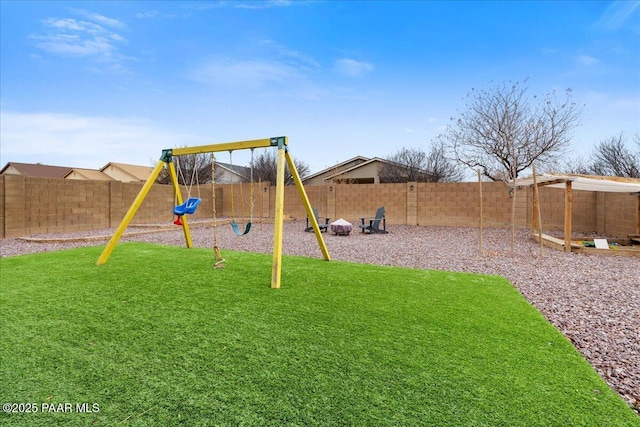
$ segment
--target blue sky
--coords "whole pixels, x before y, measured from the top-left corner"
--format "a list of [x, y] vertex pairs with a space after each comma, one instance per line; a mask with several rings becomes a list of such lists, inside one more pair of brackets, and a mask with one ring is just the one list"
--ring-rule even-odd
[[[98, 169], [110, 161], [150, 165], [157, 161], [162, 149], [288, 135], [292, 157], [305, 161], [313, 173], [357, 155], [387, 157], [403, 147], [427, 150], [432, 140], [465, 106], [463, 99], [471, 88], [487, 88], [493, 83], [528, 80], [529, 93], [539, 95], [572, 87], [574, 100], [585, 105], [581, 125], [575, 130], [573, 155], [587, 155], [597, 142], [623, 132], [630, 136], [640, 131], [640, 2], [559, 1], [555, 2], [371, 1], [266, 1], [154, 2], [0, 1], [1, 28], [0, 47], [0, 162], [31, 162]], [[234, 153], [234, 163], [247, 163], [249, 152]]]

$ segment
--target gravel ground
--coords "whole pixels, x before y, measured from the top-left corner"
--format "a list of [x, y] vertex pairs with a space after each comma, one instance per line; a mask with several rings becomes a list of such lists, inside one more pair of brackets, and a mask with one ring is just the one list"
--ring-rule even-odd
[[[610, 386], [617, 390], [624, 400], [638, 412], [640, 408], [640, 258], [608, 256], [569, 254], [545, 248], [543, 258], [539, 257], [539, 244], [533, 241], [526, 230], [518, 230], [515, 240], [515, 256], [511, 256], [510, 230], [486, 229], [483, 236], [484, 254], [479, 253], [477, 228], [390, 226], [388, 235], [364, 235], [355, 229], [350, 236], [324, 235], [332, 259], [364, 263], [501, 275], [505, 277], [558, 329], [570, 340]], [[110, 229], [83, 233], [39, 235], [30, 238], [50, 239], [45, 242], [32, 242], [19, 239], [0, 239], [0, 257], [4, 257], [36, 252], [54, 251], [74, 247], [104, 244], [114, 229]], [[218, 226], [218, 246], [223, 249], [271, 253], [273, 242], [273, 224], [254, 224], [250, 234], [240, 237], [235, 236], [229, 226]], [[284, 254], [322, 257], [313, 233], [303, 233], [304, 221], [285, 222], [283, 250]], [[151, 231], [147, 228], [129, 227], [122, 241], [131, 240], [167, 244], [184, 245], [184, 236], [178, 227], [168, 231]], [[213, 247], [213, 233], [211, 225], [191, 223], [194, 247]]]

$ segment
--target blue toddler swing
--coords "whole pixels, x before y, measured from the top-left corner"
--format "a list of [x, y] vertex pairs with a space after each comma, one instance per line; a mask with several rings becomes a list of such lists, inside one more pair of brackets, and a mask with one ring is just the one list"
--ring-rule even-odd
[[197, 207], [200, 203], [202, 199], [195, 197], [189, 197], [185, 202], [181, 204], [174, 207], [174, 214], [181, 216], [185, 214], [191, 214], [195, 213]]
[[[186, 214], [194, 214], [197, 208], [201, 201], [201, 198], [197, 197], [190, 197], [191, 189], [193, 184], [194, 176], [196, 181], [198, 181], [195, 164], [192, 173], [191, 181], [188, 188], [188, 198], [184, 203], [174, 206], [173, 213], [178, 216], [174, 222], [175, 225], [183, 225], [181, 218]], [[182, 181], [185, 182], [184, 177], [180, 168], [179, 164], [177, 164], [177, 168], [179, 173], [179, 176], [182, 177]], [[199, 194], [199, 182], [197, 186]], [[176, 198], [177, 200], [177, 193]]]

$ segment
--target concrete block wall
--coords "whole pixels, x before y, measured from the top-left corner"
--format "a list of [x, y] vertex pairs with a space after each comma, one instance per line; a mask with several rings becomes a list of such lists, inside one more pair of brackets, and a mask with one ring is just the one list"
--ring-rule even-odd
[[4, 175], [0, 175], [0, 237], [5, 236], [5, 211], [6, 213], [5, 206], [5, 184]]
[[[319, 217], [329, 217], [333, 220], [336, 220], [328, 213], [327, 202], [328, 192], [326, 186], [306, 186], [305, 191], [312, 207], [318, 209]], [[285, 188], [285, 213], [291, 217], [300, 218], [306, 218], [306, 213], [296, 187], [291, 186], [290, 188]]]
[[405, 224], [407, 217], [407, 184], [332, 184], [328, 186], [327, 201], [327, 212], [332, 221], [340, 217], [355, 224], [360, 222], [360, 218], [372, 218], [380, 207], [385, 207], [387, 224]]
[[[616, 236], [624, 236], [627, 234], [635, 234], [640, 232], [640, 197], [635, 197], [620, 193], [599, 193], [604, 195], [603, 200], [600, 206], [604, 212], [600, 227], [597, 231], [604, 234]], [[637, 230], [635, 233], [629, 230], [635, 229]]]
[[26, 195], [26, 184], [25, 179], [19, 176], [5, 176], [5, 227], [7, 235], [17, 235], [29, 233], [27, 218], [27, 205], [28, 201]]
[[[85, 231], [113, 227], [120, 222], [142, 187], [142, 183], [124, 183], [116, 181], [92, 181], [26, 177], [18, 175], [5, 175], [0, 177], [1, 237], [12, 237], [46, 233]], [[172, 187], [164, 185], [154, 185], [134, 218], [133, 223], [156, 223], [169, 222], [172, 218], [172, 211], [174, 200]]]
[[572, 190], [572, 216], [573, 232], [584, 232], [597, 231], [597, 192], [590, 192], [578, 191]]
[[[481, 205], [480, 204], [480, 185], [476, 183], [420, 183], [418, 197], [418, 224], [428, 226], [432, 225], [455, 226], [479, 226]], [[482, 199], [483, 227], [508, 227], [511, 223], [512, 197], [507, 186], [500, 182], [482, 182]], [[527, 226], [528, 189], [521, 189], [516, 192], [516, 212], [515, 221], [517, 226]]]
[[[601, 222], [602, 218], [602, 213], [599, 209], [600, 204], [605, 202], [605, 198], [613, 194], [580, 191], [572, 190], [572, 228], [574, 232], [597, 232], [604, 233], [605, 224]], [[539, 191], [542, 226], [544, 230], [555, 230], [559, 231], [564, 230], [565, 208], [565, 190], [561, 189], [545, 187], [541, 187]], [[598, 227], [599, 217], [601, 223]], [[633, 198], [631, 195], [626, 197]]]
[[[168, 185], [154, 185], [136, 213], [131, 224], [168, 223], [172, 222], [173, 217], [172, 210], [175, 202], [172, 187]], [[108, 188], [108, 201], [105, 207], [108, 213], [109, 227], [116, 227], [121, 221], [132, 204], [142, 187], [142, 183], [110, 181], [107, 182]]]
[[[221, 191], [220, 196], [219, 204], [220, 209], [217, 209], [217, 216], [222, 217], [222, 216], [240, 218], [242, 217], [244, 211], [244, 216], [248, 218], [250, 215], [251, 183], [236, 183], [234, 184], [215, 184], [216, 191]], [[253, 184], [254, 208], [254, 217], [258, 211], [256, 208], [256, 201], [261, 195], [259, 194], [260, 188], [257, 182]], [[211, 185], [208, 185], [207, 195], [203, 195], [203, 201], [207, 199], [207, 204], [209, 212], [212, 206], [210, 201], [211, 197]]]
[[85, 231], [108, 226], [108, 210], [106, 210], [108, 197], [107, 187], [96, 182], [76, 180], [69, 180], [68, 184], [65, 180], [41, 178], [23, 178], [25, 191], [24, 204], [25, 226], [27, 234], [81, 231]]
[[[542, 218], [542, 225], [543, 229], [550, 230], [556, 229], [560, 230], [564, 229], [564, 225], [565, 207], [564, 203], [565, 197], [565, 190], [559, 189], [541, 187], [539, 188], [540, 210]], [[574, 227], [578, 226], [577, 222], [574, 226]]]
[[[236, 183], [234, 184], [215, 184], [216, 200], [216, 217], [232, 217], [232, 212], [234, 217], [239, 221], [242, 217], [244, 211], [244, 217], [249, 218], [251, 213], [251, 185], [248, 183]], [[256, 182], [253, 185], [253, 214], [254, 218], [260, 218], [261, 215], [266, 218], [272, 217], [273, 213], [272, 205], [275, 198], [275, 188], [271, 188], [268, 184], [260, 184]], [[199, 193], [195, 188], [191, 188], [191, 196], [201, 198], [201, 202], [195, 214], [191, 216], [191, 219], [200, 220], [209, 220], [213, 218], [213, 184], [201, 184]], [[171, 210], [173, 209], [174, 197], [171, 192]], [[187, 197], [186, 189], [183, 189], [183, 199]], [[233, 213], [231, 204], [232, 194], [233, 196]], [[160, 204], [166, 206], [166, 201]]]
[[[36, 178], [13, 175], [0, 176], [0, 237], [13, 237], [44, 233], [83, 231], [117, 226], [124, 216], [142, 187], [142, 183], [126, 183], [114, 181], [88, 181]], [[400, 184], [335, 184], [304, 187], [312, 205], [321, 215], [332, 219], [343, 218], [355, 224], [363, 217], [372, 217], [380, 206], [385, 206], [387, 225], [404, 224], [451, 226], [478, 226], [480, 209], [479, 183], [404, 183]], [[574, 232], [594, 232], [621, 237], [640, 231], [640, 202], [637, 196], [625, 194], [583, 192], [574, 190], [572, 223]], [[172, 186], [155, 184], [133, 219], [132, 224], [169, 224], [174, 220], [173, 209], [175, 202]], [[483, 226], [488, 227], [509, 227], [511, 222], [511, 195], [507, 186], [499, 182], [483, 183]], [[564, 230], [564, 190], [541, 187], [540, 192], [543, 229], [548, 230]], [[275, 187], [254, 182], [254, 222], [260, 217], [271, 218], [275, 216]], [[532, 189], [524, 188], [516, 191], [516, 227], [530, 227], [533, 214]], [[200, 185], [200, 190], [191, 188], [191, 195], [199, 197], [203, 200], [191, 220], [211, 219], [213, 215], [213, 187], [209, 185]], [[284, 214], [296, 219], [305, 219], [306, 213], [295, 186], [285, 186]], [[234, 184], [233, 190], [236, 219], [241, 216], [243, 203], [245, 216], [249, 217], [251, 184]], [[231, 185], [215, 185], [217, 217], [231, 217]], [[187, 190], [182, 188], [183, 197], [187, 198]]]

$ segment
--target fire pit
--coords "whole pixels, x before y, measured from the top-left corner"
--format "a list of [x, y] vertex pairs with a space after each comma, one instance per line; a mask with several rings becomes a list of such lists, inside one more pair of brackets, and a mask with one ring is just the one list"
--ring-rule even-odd
[[345, 220], [341, 218], [330, 224], [331, 231], [337, 235], [349, 235], [353, 228], [352, 224]]

